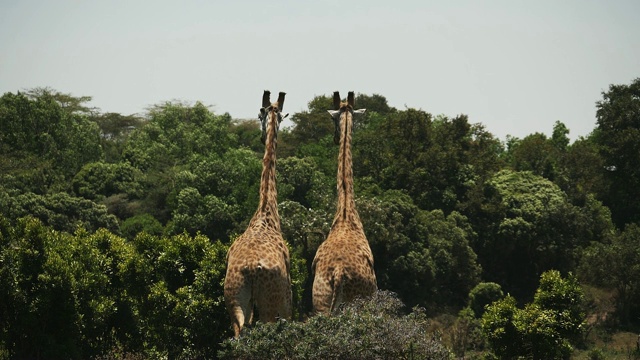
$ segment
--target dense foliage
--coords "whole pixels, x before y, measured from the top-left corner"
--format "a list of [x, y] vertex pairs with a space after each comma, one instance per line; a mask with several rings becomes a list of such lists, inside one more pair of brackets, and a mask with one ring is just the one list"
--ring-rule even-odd
[[191, 237], [185, 234], [168, 237], [160, 237], [141, 233], [130, 242], [103, 229], [91, 234], [82, 228], [72, 234], [57, 231], [45, 226], [35, 218], [22, 218], [12, 225], [5, 217], [0, 217], [0, 257], [2, 264], [0, 271], [0, 316], [3, 320], [0, 339], [13, 358], [85, 358], [107, 353], [119, 348], [153, 357], [163, 356], [178, 357], [211, 357], [227, 330], [221, 285], [225, 269], [226, 247], [219, 242], [211, 242], [204, 236]]
[[562, 278], [558, 271], [552, 270], [542, 274], [540, 280], [540, 286], [536, 292], [533, 302], [526, 305], [523, 309], [517, 308], [515, 298], [508, 296], [489, 305], [482, 317], [482, 328], [493, 351], [499, 358], [505, 359], [522, 357], [536, 359], [567, 359], [573, 350], [572, 344], [576, 344], [580, 339], [584, 327], [585, 316], [581, 308], [583, 300], [582, 290], [574, 277]]
[[248, 329], [244, 337], [239, 340], [226, 340], [219, 354], [220, 359], [387, 359], [421, 359], [444, 360], [451, 359], [451, 353], [429, 329], [429, 322], [425, 314], [418, 308], [406, 315], [401, 301], [388, 292], [379, 292], [370, 299], [365, 300], [359, 299], [342, 307], [337, 315], [331, 317], [323, 315], [313, 317], [304, 323], [282, 321], [266, 324], [258, 323], [254, 328]]
[[[327, 112], [332, 98], [320, 95], [309, 101], [308, 110], [291, 115], [292, 125], [279, 132], [277, 174], [282, 231], [291, 249], [295, 318], [308, 323], [281, 323], [257, 327], [251, 333], [256, 339], [305, 330], [305, 340], [323, 341], [316, 326], [328, 326], [350, 332], [354, 323], [367, 328], [371, 336], [389, 336], [376, 332], [376, 325], [414, 321], [416, 333], [440, 347], [440, 341], [421, 327], [424, 316], [453, 315], [461, 335], [451, 344], [456, 354], [463, 354], [472, 337], [474, 349], [491, 349], [496, 356], [565, 356], [579, 335], [578, 282], [610, 291], [617, 305], [609, 317], [614, 325], [640, 327], [640, 207], [638, 203], [640, 184], [640, 78], [627, 85], [611, 85], [597, 104], [597, 122], [592, 133], [571, 143], [567, 126], [556, 121], [551, 136], [540, 133], [502, 141], [464, 115], [449, 117], [411, 108], [400, 110], [390, 107], [383, 95], [358, 94], [355, 102], [369, 111], [354, 124], [353, 146], [356, 204], [374, 255], [379, 288], [396, 293], [402, 303], [424, 309], [417, 313], [368, 318], [369, 304], [347, 309], [340, 319], [308, 318], [311, 307], [311, 264], [317, 248], [328, 232], [335, 209], [337, 148], [333, 143], [333, 126]], [[0, 358], [85, 358], [112, 354], [132, 354], [143, 357], [215, 358], [229, 332], [229, 321], [220, 298], [228, 245], [245, 229], [257, 206], [263, 146], [257, 121], [233, 119], [229, 114], [215, 114], [202, 104], [165, 103], [152, 106], [143, 117], [100, 112], [88, 106], [91, 97], [76, 97], [44, 88], [0, 96]], [[503, 347], [514, 339], [547, 352], [532, 355], [524, 348]], [[551, 347], [549, 337], [563, 340]]]

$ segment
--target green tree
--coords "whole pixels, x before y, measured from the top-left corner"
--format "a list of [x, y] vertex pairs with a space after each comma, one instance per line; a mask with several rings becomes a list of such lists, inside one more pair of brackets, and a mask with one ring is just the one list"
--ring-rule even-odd
[[484, 185], [484, 200], [478, 204], [479, 208], [471, 209], [469, 217], [478, 236], [474, 246], [484, 271], [484, 278], [488, 281], [499, 283], [506, 291], [522, 299], [531, 298], [539, 276], [545, 270], [556, 269], [567, 272], [573, 270], [577, 264], [577, 251], [591, 240], [601, 240], [606, 234], [606, 219], [600, 220], [601, 215], [596, 209], [598, 203], [589, 203], [593, 211], [579, 208], [569, 203], [565, 194], [554, 184], [548, 180], [528, 172], [515, 172], [507, 169], [499, 172]]
[[609, 191], [606, 179], [606, 163], [600, 152], [600, 146], [597, 141], [597, 131], [586, 137], [582, 137], [577, 140], [568, 147], [560, 160], [562, 164], [563, 176], [555, 181], [567, 194], [574, 204], [582, 206], [585, 202], [590, 193], [601, 201], [606, 197]]
[[555, 121], [554, 125], [551, 139], [550, 139], [554, 146], [558, 151], [565, 151], [569, 144], [570, 140], [568, 136], [570, 131], [565, 124], [559, 121]]
[[478, 282], [481, 269], [476, 260], [476, 255], [470, 246], [470, 239], [475, 236], [466, 218], [455, 211], [447, 216], [440, 210], [426, 211], [418, 209], [408, 196], [396, 191], [390, 191], [373, 199], [359, 199], [357, 204], [367, 237], [371, 246], [375, 261], [375, 269], [379, 287], [397, 292], [406, 303], [412, 306], [418, 304], [436, 309], [450, 306], [455, 308], [463, 306], [468, 293]]
[[540, 278], [540, 283], [534, 297], [533, 303], [543, 309], [552, 311], [556, 319], [557, 330], [561, 337], [565, 338], [575, 343], [580, 340], [580, 336], [584, 330], [585, 314], [583, 310], [584, 300], [584, 296], [583, 291], [576, 277], [570, 272], [566, 277], [562, 277], [559, 271], [551, 270], [542, 274]]
[[91, 200], [100, 200], [115, 194], [125, 194], [129, 197], [134, 199], [142, 195], [142, 190], [140, 180], [142, 173], [137, 169], [126, 163], [109, 164], [102, 162], [88, 163], [80, 169], [73, 178], [72, 185], [74, 192], [78, 195]]
[[51, 161], [59, 173], [66, 176], [71, 176], [84, 164], [101, 159], [103, 155], [101, 146], [98, 126], [89, 120], [87, 115], [77, 112], [63, 109], [53, 93], [49, 92], [44, 92], [35, 96], [30, 97], [24, 94], [5, 93], [0, 99], [0, 152], [5, 156], [13, 157], [25, 152]]
[[122, 160], [146, 174], [139, 182], [144, 190], [137, 212], [133, 214], [149, 213], [161, 222], [166, 223], [170, 220], [177, 204], [177, 196], [183, 188], [177, 187], [178, 177], [184, 171], [206, 159], [215, 159], [224, 155], [236, 142], [235, 136], [229, 132], [231, 118], [228, 114], [218, 115], [211, 113], [207, 107], [199, 102], [192, 106], [179, 103], [166, 103], [150, 108], [146, 124], [129, 135], [122, 154]]
[[1, 334], [4, 346], [14, 358], [33, 358], [40, 357], [57, 358], [66, 357], [79, 358], [80, 352], [77, 341], [81, 334], [75, 323], [80, 319], [73, 306], [73, 279], [69, 269], [61, 265], [62, 257], [51, 254], [54, 241], [46, 241], [53, 237], [66, 237], [66, 235], [53, 233], [38, 221], [33, 219], [25, 219], [18, 221], [15, 228], [10, 227], [8, 221], [1, 217], [2, 229], [0, 233], [2, 244], [0, 248], [2, 263], [0, 280], [2, 292], [2, 329]]
[[144, 232], [152, 235], [159, 236], [163, 234], [163, 227], [161, 223], [150, 214], [141, 214], [129, 218], [123, 221], [120, 225], [120, 231], [122, 235], [126, 238], [130, 240], [136, 237], [138, 233]]
[[214, 195], [203, 195], [195, 188], [188, 187], [181, 190], [177, 197], [177, 206], [173, 214], [173, 218], [167, 225], [167, 232], [175, 234], [185, 231], [191, 234], [195, 234], [201, 232], [215, 239], [229, 240], [230, 232], [233, 227], [235, 218], [234, 214], [238, 211], [227, 204], [221, 199]]
[[473, 310], [475, 317], [481, 318], [484, 313], [486, 306], [503, 298], [504, 294], [500, 285], [492, 282], [481, 282], [474, 287], [469, 293], [469, 300], [468, 305]]
[[517, 171], [530, 171], [535, 174], [554, 181], [558, 175], [558, 171], [556, 163], [559, 157], [559, 151], [555, 142], [549, 139], [543, 133], [536, 133], [527, 136], [521, 140], [516, 145], [508, 150], [512, 153], [507, 156], [509, 156], [511, 167]]
[[425, 210], [440, 209], [447, 213], [456, 210], [462, 210], [464, 204], [472, 194], [472, 190], [497, 170], [500, 144], [480, 126], [470, 124], [466, 115], [461, 115], [451, 118], [444, 116], [435, 116], [420, 110], [408, 109], [404, 111], [392, 112], [384, 116], [372, 114], [367, 125], [354, 135], [354, 172], [356, 176], [367, 177], [384, 189], [394, 189], [406, 191], [420, 208]]
[[324, 96], [317, 96], [308, 103], [309, 110], [293, 114], [290, 119], [293, 124], [292, 130], [281, 132], [282, 144], [279, 144], [279, 157], [287, 157], [292, 155], [296, 155], [303, 158], [306, 154], [303, 148], [333, 134], [334, 128], [329, 116], [326, 111], [333, 108], [331, 97]]
[[205, 106], [199, 102], [192, 106], [178, 103], [167, 103], [155, 106], [150, 109], [146, 125], [131, 134], [122, 156], [134, 166], [143, 170], [161, 170], [162, 168], [185, 163], [193, 154], [207, 155], [212, 153], [223, 154], [230, 146], [234, 140], [229, 131], [231, 120], [230, 115], [214, 115]]
[[281, 226], [284, 239], [291, 245], [292, 269], [295, 269], [294, 261], [303, 262], [304, 269], [299, 270], [299, 277], [295, 278], [292, 275], [294, 303], [299, 314], [306, 314], [312, 311], [312, 289], [313, 279], [311, 266], [317, 249], [329, 232], [333, 214], [322, 208], [308, 208], [295, 201], [286, 200], [279, 203], [278, 207], [281, 218]]
[[110, 352], [138, 334], [127, 291], [122, 280], [120, 267], [134, 256], [134, 250], [130, 243], [104, 229], [92, 233], [80, 228], [70, 239], [70, 243], [62, 243], [58, 245], [69, 254], [63, 258], [65, 265], [73, 268], [76, 287], [74, 291], [76, 308], [80, 318], [78, 325], [81, 330], [80, 342], [83, 357], [102, 355]]
[[231, 233], [242, 231], [258, 205], [261, 164], [257, 155], [247, 149], [231, 149], [221, 155], [199, 156], [193, 158], [183, 169], [174, 176], [172, 192], [166, 196], [168, 200], [167, 208], [172, 211], [172, 219], [167, 225], [167, 229], [170, 233], [177, 234], [186, 230], [191, 234], [195, 234], [199, 231], [213, 239], [228, 240]]
[[97, 108], [86, 105], [92, 100], [92, 96], [74, 96], [69, 93], [62, 93], [49, 87], [36, 87], [25, 91], [26, 96], [33, 100], [36, 100], [40, 98], [47, 97], [51, 98], [66, 112], [72, 114], [83, 114], [88, 115], [96, 112]]
[[603, 99], [597, 102], [597, 135], [596, 140], [600, 146], [600, 151], [605, 163], [605, 179], [610, 185], [603, 201], [612, 211], [614, 221], [620, 228], [626, 224], [640, 221], [640, 205], [635, 199], [640, 198], [640, 78], [636, 78], [628, 85], [610, 85], [609, 90], [602, 93]]
[[283, 159], [278, 162], [278, 194], [280, 198], [297, 202], [308, 208], [325, 209], [334, 206], [334, 197], [335, 179], [330, 178], [319, 171], [313, 158], [307, 157], [302, 159], [293, 156]]
[[114, 163], [120, 161], [125, 143], [129, 135], [135, 130], [143, 126], [145, 121], [142, 118], [135, 115], [130, 115], [126, 116], [118, 113], [95, 114], [90, 118], [97, 123], [100, 129], [101, 144], [105, 154], [105, 162]]
[[394, 108], [389, 106], [386, 98], [382, 95], [378, 94], [374, 94], [370, 95], [358, 93], [355, 98], [355, 103], [357, 108], [367, 109], [367, 112], [375, 112], [379, 114], [384, 115], [398, 111]]
[[118, 222], [115, 216], [108, 214], [106, 207], [86, 199], [71, 196], [63, 192], [46, 195], [40, 195], [32, 193], [18, 194], [7, 192], [0, 188], [0, 213], [12, 221], [25, 216], [32, 216], [39, 219], [46, 225], [50, 226], [59, 231], [66, 231], [72, 233], [79, 227], [83, 227], [89, 230], [94, 231], [100, 228], [106, 228], [113, 232], [118, 232]]
[[[264, 144], [260, 141], [261, 133], [260, 122], [257, 120], [233, 120], [230, 129], [231, 133], [236, 136], [239, 146], [247, 148], [257, 153], [264, 153]], [[282, 132], [285, 129], [281, 129]]]
[[[0, 157], [0, 186], [4, 187], [5, 189], [19, 193], [35, 193], [41, 195], [54, 192], [62, 191], [68, 188], [64, 175], [56, 168], [55, 161], [43, 158], [32, 153], [24, 151], [13, 151]], [[0, 148], [4, 146], [0, 142]]]
[[80, 229], [74, 234], [55, 231], [33, 218], [21, 218], [13, 224], [0, 215], [0, 305], [0, 347], [7, 351], [10, 358], [92, 358], [120, 350], [127, 354], [140, 354], [146, 357], [214, 358], [220, 342], [230, 332], [222, 294], [222, 285], [227, 247], [202, 236], [179, 235], [171, 237], [162, 237], [141, 233], [129, 242], [103, 229], [93, 233]]
[[482, 317], [482, 328], [486, 338], [493, 353], [502, 359], [514, 359], [524, 352], [524, 346], [521, 335], [514, 324], [518, 311], [515, 297], [508, 295], [506, 297], [489, 305]]

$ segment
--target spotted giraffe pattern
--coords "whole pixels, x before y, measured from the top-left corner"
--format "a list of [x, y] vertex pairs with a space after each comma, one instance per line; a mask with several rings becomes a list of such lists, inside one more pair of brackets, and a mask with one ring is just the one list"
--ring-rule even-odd
[[282, 118], [280, 112], [284, 102], [284, 93], [280, 93], [278, 102], [269, 105], [269, 92], [265, 91], [263, 98], [263, 106], [260, 117], [264, 134], [265, 150], [260, 189], [260, 203], [245, 232], [233, 242], [229, 250], [227, 260], [227, 270], [224, 285], [224, 295], [226, 307], [230, 315], [234, 334], [237, 339], [244, 325], [252, 322], [254, 306], [258, 311], [261, 322], [274, 322], [278, 317], [290, 319], [292, 310], [291, 298], [290, 259], [288, 247], [281, 234], [280, 221], [277, 206], [277, 195], [275, 170], [276, 162], [277, 128]]
[[374, 259], [355, 205], [353, 185], [353, 179], [351, 149], [351, 136], [354, 113], [361, 114], [365, 110], [353, 110], [354, 102], [354, 94], [350, 91], [347, 103], [340, 103], [339, 92], [334, 92], [334, 105], [339, 111], [330, 111], [336, 126], [336, 135], [334, 139], [340, 146], [338, 161], [337, 183], [338, 197], [336, 214], [328, 237], [319, 247], [312, 265], [314, 279], [312, 291], [314, 312], [328, 314], [334, 312], [341, 303], [351, 301], [357, 297], [371, 296], [377, 289], [376, 278], [374, 270]]

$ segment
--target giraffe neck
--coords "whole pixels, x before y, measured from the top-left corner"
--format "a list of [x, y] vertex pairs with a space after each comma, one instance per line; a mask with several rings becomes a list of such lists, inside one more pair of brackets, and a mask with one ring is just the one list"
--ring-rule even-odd
[[353, 180], [351, 144], [352, 120], [352, 115], [350, 111], [346, 111], [341, 114], [340, 124], [341, 129], [339, 149], [337, 179], [337, 183], [338, 201], [336, 214], [333, 222], [334, 226], [338, 222], [345, 222], [357, 227], [361, 227], [361, 223], [355, 206]]
[[258, 209], [251, 222], [263, 221], [267, 226], [280, 231], [280, 220], [278, 212], [277, 201], [276, 175], [275, 171], [276, 163], [276, 154], [277, 140], [276, 131], [277, 115], [275, 111], [270, 111], [267, 115], [268, 117], [266, 129], [265, 150], [263, 161], [263, 167], [261, 176], [260, 191], [260, 197]]

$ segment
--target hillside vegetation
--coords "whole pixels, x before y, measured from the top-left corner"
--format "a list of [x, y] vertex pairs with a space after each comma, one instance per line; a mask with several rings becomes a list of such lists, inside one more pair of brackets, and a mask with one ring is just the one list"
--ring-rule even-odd
[[[291, 114], [292, 126], [279, 131], [277, 172], [279, 209], [284, 236], [291, 249], [295, 320], [248, 328], [240, 342], [229, 341], [231, 324], [221, 299], [227, 248], [245, 228], [257, 205], [263, 147], [258, 122], [215, 113], [199, 102], [192, 104], [170, 102], [154, 105], [142, 116], [103, 112], [90, 108], [91, 97], [76, 97], [44, 87], [0, 96], [0, 359], [268, 358], [357, 358], [351, 350], [366, 358], [527, 358], [540, 359], [640, 357], [633, 335], [640, 327], [640, 77], [627, 85], [611, 85], [597, 104], [597, 123], [589, 135], [570, 142], [566, 125], [557, 120], [549, 137], [542, 132], [501, 141], [466, 115], [451, 117], [410, 108], [401, 110], [390, 107], [383, 95], [356, 95], [356, 106], [368, 112], [354, 124], [353, 153], [356, 204], [375, 258], [379, 292], [373, 299], [346, 306], [335, 319], [311, 316], [311, 263], [319, 245], [327, 235], [335, 208], [337, 148], [333, 143], [333, 124], [325, 111], [333, 106], [328, 95], [310, 99], [307, 111]], [[615, 345], [621, 334], [630, 334]]]

